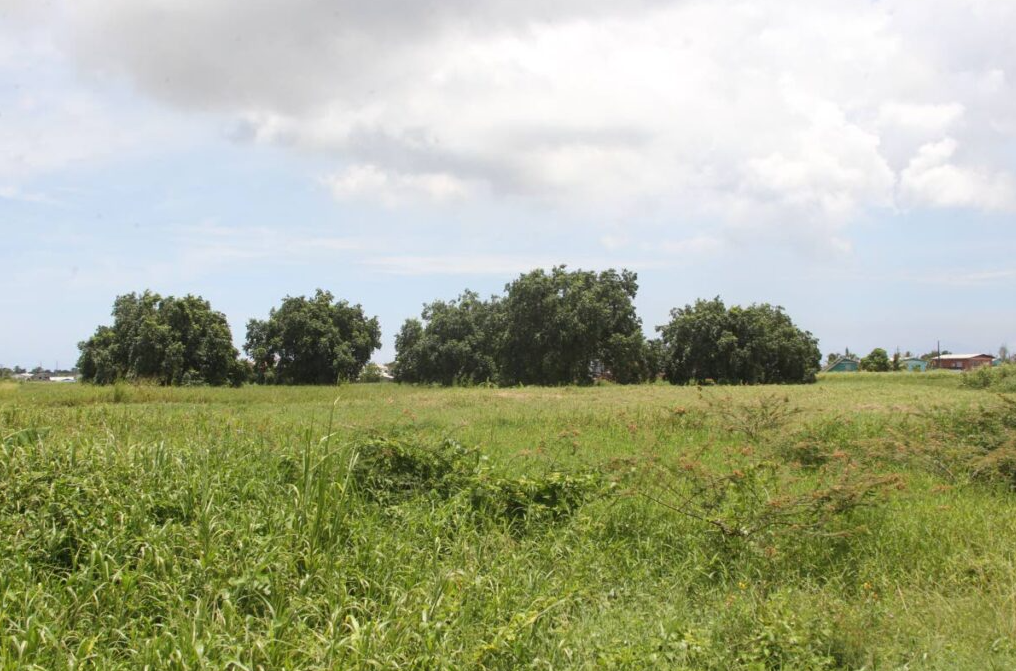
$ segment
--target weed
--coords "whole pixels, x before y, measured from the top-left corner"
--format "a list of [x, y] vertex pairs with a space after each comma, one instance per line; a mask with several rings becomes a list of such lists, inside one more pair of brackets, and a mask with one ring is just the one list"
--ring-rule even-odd
[[638, 490], [640, 494], [668, 510], [703, 523], [727, 540], [749, 542], [755, 549], [768, 547], [776, 535], [844, 535], [857, 530], [849, 526], [849, 514], [863, 506], [872, 506], [883, 500], [885, 494], [902, 485], [898, 475], [879, 476], [866, 473], [846, 459], [824, 464], [812, 477], [804, 478], [792, 464], [760, 456], [754, 447], [727, 450], [723, 468], [709, 467], [700, 457], [658, 462]]
[[752, 442], [759, 442], [768, 434], [786, 425], [786, 423], [801, 410], [791, 405], [790, 397], [773, 394], [764, 394], [747, 403], [736, 403], [729, 395], [717, 399], [705, 394], [699, 394], [712, 413], [718, 417], [724, 429], [731, 432], [740, 433]]

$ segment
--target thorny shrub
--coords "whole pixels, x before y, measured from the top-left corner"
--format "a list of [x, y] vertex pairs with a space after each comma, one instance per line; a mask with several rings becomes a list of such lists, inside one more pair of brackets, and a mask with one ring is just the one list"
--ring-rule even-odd
[[792, 417], [801, 411], [790, 404], [789, 396], [772, 394], [761, 395], [750, 402], [741, 404], [735, 403], [729, 395], [717, 398], [704, 393], [699, 388], [699, 397], [719, 419], [725, 430], [742, 434], [753, 443], [761, 442], [770, 433], [784, 426]]
[[892, 439], [896, 460], [913, 463], [956, 485], [971, 481], [1002, 484], [1016, 490], [1016, 400], [1000, 395], [1001, 404], [989, 406], [982, 405], [965, 409], [933, 409], [920, 415], [921, 424], [918, 431], [894, 432]]
[[639, 487], [640, 494], [669, 510], [702, 523], [726, 540], [745, 542], [756, 548], [765, 548], [777, 536], [785, 534], [812, 535], [846, 535], [860, 529], [849, 524], [849, 515], [856, 509], [877, 504], [891, 491], [903, 487], [899, 475], [874, 475], [862, 469], [846, 456], [832, 460], [806, 475], [796, 465], [767, 457], [753, 446], [740, 449], [723, 450], [721, 466], [708, 466], [700, 453], [669, 461], [658, 461], [650, 467]]

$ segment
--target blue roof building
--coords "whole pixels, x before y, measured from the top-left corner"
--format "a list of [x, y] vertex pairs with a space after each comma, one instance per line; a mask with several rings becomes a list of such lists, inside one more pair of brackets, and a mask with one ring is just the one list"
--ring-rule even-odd
[[854, 358], [841, 356], [821, 370], [824, 372], [857, 372], [859, 369], [859, 360]]

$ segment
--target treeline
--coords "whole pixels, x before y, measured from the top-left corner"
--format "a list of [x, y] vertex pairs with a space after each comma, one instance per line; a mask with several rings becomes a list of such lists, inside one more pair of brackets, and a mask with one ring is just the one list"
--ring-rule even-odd
[[[533, 385], [588, 384], [600, 378], [628, 384], [663, 378], [675, 384], [710, 381], [718, 383], [812, 383], [822, 359], [814, 336], [796, 327], [782, 308], [767, 304], [726, 307], [719, 297], [672, 310], [670, 322], [657, 328], [660, 337], [646, 340], [633, 304], [638, 288], [636, 273], [628, 271], [570, 271], [561, 266], [524, 274], [506, 286], [503, 295], [483, 299], [471, 290], [450, 301], [435, 301], [424, 306], [420, 317], [406, 320], [396, 338], [396, 358], [390, 370], [399, 382], [450, 385], [462, 384]], [[148, 291], [116, 298], [112, 326], [101, 326], [90, 339], [79, 344], [82, 379], [102, 384], [119, 380], [147, 379], [163, 384], [328, 384], [357, 380], [381, 340], [377, 317], [368, 318], [362, 309], [319, 289], [313, 297], [288, 297], [263, 320], [249, 320], [244, 348], [249, 359], [240, 359], [224, 316], [199, 297], [165, 298]]]

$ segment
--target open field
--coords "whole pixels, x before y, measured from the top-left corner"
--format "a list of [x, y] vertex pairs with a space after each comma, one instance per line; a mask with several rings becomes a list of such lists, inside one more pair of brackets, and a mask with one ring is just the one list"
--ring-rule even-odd
[[1006, 395], [960, 387], [958, 375], [931, 373], [831, 375], [810, 386], [702, 388], [663, 385], [500, 389], [438, 389], [380, 385], [236, 389], [0, 384], [0, 669], [392, 668], [1013, 669], [1016, 664], [1016, 407]]

